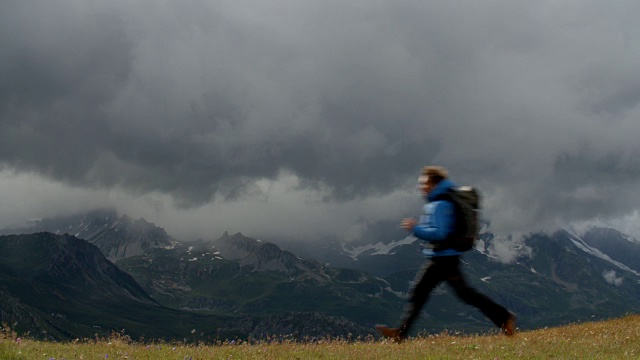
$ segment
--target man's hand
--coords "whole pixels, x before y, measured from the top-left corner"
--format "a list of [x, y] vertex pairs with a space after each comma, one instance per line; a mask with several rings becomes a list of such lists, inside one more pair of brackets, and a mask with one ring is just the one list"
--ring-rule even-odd
[[401, 227], [402, 228], [409, 232], [412, 232], [414, 227], [417, 225], [417, 220], [413, 218], [406, 218], [402, 220], [400, 225]]

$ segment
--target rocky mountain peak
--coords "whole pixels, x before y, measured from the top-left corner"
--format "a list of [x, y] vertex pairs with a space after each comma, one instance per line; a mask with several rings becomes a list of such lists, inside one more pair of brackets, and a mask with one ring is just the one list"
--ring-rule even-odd
[[246, 237], [239, 232], [231, 236], [229, 236], [228, 232], [225, 232], [219, 239], [214, 242], [215, 249], [220, 252], [222, 256], [230, 260], [234, 260], [241, 259], [251, 254], [255, 253], [259, 243], [258, 240]]
[[219, 239], [214, 242], [214, 246], [215, 250], [219, 251], [221, 256], [230, 260], [239, 260], [242, 266], [250, 266], [254, 268], [254, 271], [276, 271], [290, 273], [301, 271], [308, 271], [311, 269], [319, 269], [321, 266], [314, 261], [300, 259], [291, 252], [283, 250], [275, 244], [262, 241], [247, 237], [240, 233], [229, 236], [226, 231]]

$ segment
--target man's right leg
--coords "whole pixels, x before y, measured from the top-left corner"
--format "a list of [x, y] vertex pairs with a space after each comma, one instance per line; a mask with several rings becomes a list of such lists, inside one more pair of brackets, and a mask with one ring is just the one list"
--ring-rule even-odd
[[509, 312], [506, 308], [495, 302], [485, 295], [479, 292], [467, 284], [459, 267], [459, 258], [451, 258], [455, 261], [450, 261], [448, 271], [445, 271], [450, 275], [447, 279], [448, 283], [452, 286], [458, 297], [466, 303], [477, 308], [491, 320], [498, 327], [500, 327], [505, 334], [510, 336], [514, 334], [515, 330], [515, 316]]

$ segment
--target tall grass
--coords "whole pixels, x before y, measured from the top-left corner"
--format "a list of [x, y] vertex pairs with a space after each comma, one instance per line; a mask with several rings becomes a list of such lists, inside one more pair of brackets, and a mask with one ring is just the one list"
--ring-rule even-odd
[[0, 334], [0, 359], [6, 360], [31, 359], [59, 360], [64, 359], [174, 359], [182, 360], [209, 359], [523, 359], [640, 359], [640, 315], [633, 315], [622, 318], [605, 321], [576, 324], [561, 327], [519, 332], [513, 338], [500, 335], [470, 335], [442, 334], [413, 338], [399, 344], [384, 340], [367, 339], [359, 341], [323, 340], [311, 342], [299, 342], [286, 340], [277, 342], [256, 342], [228, 341], [211, 344], [166, 343], [162, 342], [148, 343], [137, 342], [121, 334], [116, 334], [104, 339], [83, 339], [65, 343], [40, 341], [19, 337], [5, 326]]

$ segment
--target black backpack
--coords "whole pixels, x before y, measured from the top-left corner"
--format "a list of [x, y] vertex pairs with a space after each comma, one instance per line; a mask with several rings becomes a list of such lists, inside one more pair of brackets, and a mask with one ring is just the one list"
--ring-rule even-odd
[[478, 219], [478, 215], [480, 208], [480, 194], [475, 188], [467, 186], [463, 186], [448, 192], [439, 196], [436, 200], [446, 200], [454, 203], [454, 214], [455, 218], [454, 231], [446, 241], [442, 244], [442, 248], [452, 248], [458, 251], [463, 252], [473, 249], [479, 230]]

